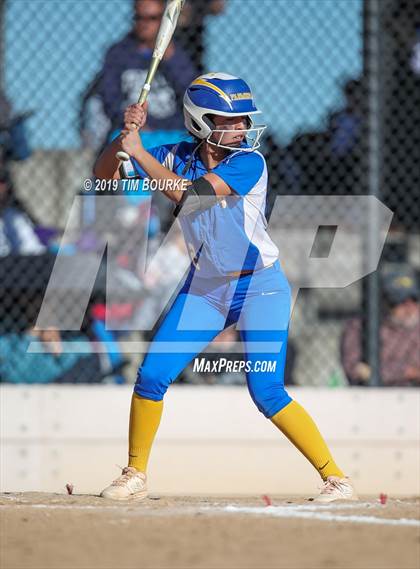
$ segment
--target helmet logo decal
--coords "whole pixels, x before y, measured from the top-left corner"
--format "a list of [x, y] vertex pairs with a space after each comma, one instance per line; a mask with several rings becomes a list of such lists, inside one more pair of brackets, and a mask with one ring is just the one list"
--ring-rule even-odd
[[241, 93], [234, 93], [230, 95], [231, 100], [235, 100], [252, 99], [252, 93], [250, 92], [245, 92]]

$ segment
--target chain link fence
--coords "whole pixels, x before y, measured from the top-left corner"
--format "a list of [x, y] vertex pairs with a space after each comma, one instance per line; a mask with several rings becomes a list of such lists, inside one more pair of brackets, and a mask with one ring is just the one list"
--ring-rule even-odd
[[[418, 279], [420, 267], [419, 223], [420, 177], [420, 3], [416, 0], [187, 0], [173, 41], [159, 69], [149, 97], [149, 120], [143, 139], [146, 148], [187, 139], [183, 124], [182, 96], [190, 81], [203, 72], [222, 71], [243, 77], [250, 83], [268, 126], [262, 148], [269, 170], [267, 213], [270, 235], [279, 247], [281, 262], [294, 290], [294, 308], [291, 323], [286, 375], [287, 384], [330, 386], [353, 384], [416, 385], [420, 382]], [[0, 381], [19, 383], [74, 382], [134, 382], [138, 363], [160, 315], [172, 297], [188, 266], [187, 252], [167, 199], [159, 192], [139, 192], [136, 187], [100, 183], [91, 176], [94, 162], [104, 145], [121, 127], [124, 108], [136, 100], [145, 78], [164, 3], [157, 0], [68, 0], [1, 0], [0, 5], [1, 44], [0, 111]], [[232, 361], [240, 358], [236, 332], [230, 328], [209, 347], [208, 359]], [[190, 366], [180, 380], [192, 383], [245, 383], [243, 373], [196, 373]]]

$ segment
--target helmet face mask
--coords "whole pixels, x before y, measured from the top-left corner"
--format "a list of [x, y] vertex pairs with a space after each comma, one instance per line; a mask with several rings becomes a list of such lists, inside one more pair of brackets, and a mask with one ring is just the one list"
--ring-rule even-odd
[[[192, 135], [215, 146], [230, 150], [234, 150], [240, 147], [243, 151], [253, 151], [260, 146], [260, 139], [266, 125], [253, 125], [253, 115], [261, 113], [256, 107], [252, 94], [248, 85], [242, 79], [223, 73], [210, 73], [199, 77], [190, 85], [184, 96], [184, 115], [186, 128]], [[222, 125], [216, 126], [211, 119], [212, 115], [231, 118], [247, 116], [247, 129], [220, 128]], [[244, 135], [237, 145], [230, 143], [225, 145], [227, 135], [233, 132]], [[249, 146], [239, 146], [246, 141]], [[219, 133], [220, 137], [214, 135]]]
[[[253, 151], [260, 147], [260, 141], [262, 134], [266, 127], [266, 125], [256, 125], [255, 127], [244, 129], [224, 129], [214, 128], [205, 140], [210, 144], [222, 148], [232, 150], [240, 148], [244, 151]], [[243, 133], [243, 137], [237, 144], [233, 142], [229, 144], [228, 143], [224, 144], [225, 134], [234, 133], [238, 135]], [[248, 143], [248, 147], [243, 147], [240, 145], [244, 142]], [[220, 132], [220, 136], [213, 136], [219, 134]]]

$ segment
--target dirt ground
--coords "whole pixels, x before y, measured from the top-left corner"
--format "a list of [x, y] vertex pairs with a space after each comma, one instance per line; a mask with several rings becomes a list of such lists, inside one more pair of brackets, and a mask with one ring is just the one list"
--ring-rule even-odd
[[303, 498], [271, 496], [272, 506], [263, 497], [176, 497], [152, 496], [141, 502], [115, 503], [90, 495], [75, 495], [35, 493], [0, 493], [1, 569], [50, 569], [207, 568], [253, 568], [322, 569], [326, 568], [361, 569], [420, 569], [420, 498], [389, 499], [384, 506], [376, 497], [363, 497], [360, 502], [317, 505]]

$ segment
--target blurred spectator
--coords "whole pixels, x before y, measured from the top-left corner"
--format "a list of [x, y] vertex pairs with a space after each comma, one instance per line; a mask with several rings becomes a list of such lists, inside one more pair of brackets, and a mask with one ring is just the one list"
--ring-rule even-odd
[[384, 5], [384, 26], [382, 44], [382, 74], [383, 94], [382, 98], [383, 134], [383, 200], [394, 213], [394, 225], [405, 230], [418, 230], [420, 214], [420, 161], [419, 157], [420, 141], [420, 70], [419, 66], [420, 40], [420, 0], [391, 0]]
[[[383, 287], [385, 304], [385, 314], [380, 329], [381, 348], [380, 357], [381, 377], [384, 386], [407, 386], [420, 384], [420, 314], [419, 291], [414, 272], [410, 270], [400, 270], [384, 277]], [[358, 317], [350, 320], [345, 326], [342, 341], [342, 363], [350, 384], [355, 385], [368, 385], [371, 373], [369, 367], [362, 359], [362, 318]]]
[[34, 224], [30, 217], [19, 200], [15, 197], [9, 176], [5, 170], [0, 171], [0, 257], [6, 256], [11, 254], [38, 255], [43, 253], [47, 250], [36, 233]]
[[176, 39], [189, 55], [198, 72], [199, 76], [204, 73], [205, 45], [204, 39], [205, 27], [207, 16], [214, 16], [223, 13], [226, 4], [225, 0], [187, 0], [181, 13], [175, 35]]
[[97, 152], [99, 152], [106, 141], [111, 128], [111, 121], [106, 115], [103, 102], [99, 92], [99, 87], [102, 77], [99, 72], [91, 82], [82, 96], [82, 102], [79, 119], [80, 121], [80, 133], [82, 141], [82, 147], [91, 149]]
[[[61, 349], [61, 334], [56, 330], [49, 330], [39, 331], [31, 328], [21, 333], [11, 332], [0, 335], [0, 382], [32, 384], [33, 383], [89, 383], [102, 381], [103, 376], [98, 357], [91, 349], [86, 353], [80, 354], [72, 351], [66, 352]], [[82, 334], [77, 335], [73, 334], [70, 340], [83, 342], [86, 347], [91, 348], [88, 339]], [[40, 342], [39, 353], [28, 353], [31, 342]]]
[[[329, 118], [329, 129], [331, 133], [331, 137], [330, 146], [332, 155], [338, 159], [352, 155], [360, 145], [361, 141], [365, 105], [364, 102], [363, 83], [361, 79], [350, 79], [345, 84], [343, 88], [345, 99], [345, 107], [331, 114]], [[353, 159], [362, 157], [360, 156], [352, 156]]]
[[[19, 383], [38, 383], [61, 382], [82, 383], [99, 382], [104, 378], [99, 359], [93, 351], [93, 346], [90, 341], [84, 324], [82, 331], [61, 333], [56, 329], [38, 330], [34, 327], [38, 315], [54, 260], [53, 256], [41, 255], [36, 257], [17, 255], [11, 255], [0, 260], [0, 271], [3, 275], [0, 279], [0, 382]], [[84, 348], [82, 353], [64, 349], [63, 342], [67, 340], [81, 342]], [[28, 349], [36, 344], [36, 352], [30, 353]]]
[[301, 195], [322, 195], [335, 193], [337, 189], [332, 181], [332, 173], [330, 169], [329, 148], [330, 133], [326, 131], [324, 132], [309, 132], [300, 134], [294, 138], [287, 148], [288, 159], [293, 165], [294, 187], [295, 194], [299, 184]]
[[[54, 260], [54, 255], [48, 254], [48, 240], [56, 232], [39, 226], [15, 194], [10, 171], [10, 162], [25, 160], [31, 153], [26, 136], [24, 123], [29, 114], [13, 115], [11, 106], [4, 94], [0, 91], [0, 362], [0, 381], [14, 383], [36, 383], [59, 382], [83, 383], [101, 381], [105, 375], [98, 357], [94, 352], [85, 329], [78, 333], [67, 333], [63, 335], [57, 330], [36, 330], [34, 326], [42, 301]], [[62, 340], [84, 342], [84, 353], [62, 350]], [[32, 342], [38, 343], [38, 353], [27, 353]]]
[[10, 160], [18, 161], [27, 159], [31, 154], [26, 134], [25, 123], [26, 119], [33, 113], [30, 111], [18, 114], [13, 114], [12, 107], [5, 94], [0, 87], [0, 168], [6, 168]]
[[28, 159], [31, 153], [26, 136], [24, 124], [26, 119], [30, 114], [13, 115], [11, 106], [4, 93], [0, 88], [0, 257], [12, 254], [42, 254], [46, 249], [36, 234], [33, 221], [14, 193], [10, 171], [10, 162]]
[[329, 182], [326, 186], [331, 194], [362, 194], [367, 192], [363, 157], [366, 116], [366, 99], [364, 79], [349, 79], [343, 86], [343, 91], [345, 98], [345, 104], [343, 108], [331, 114], [329, 118], [328, 131], [328, 138], [327, 167], [330, 171], [325, 174]]
[[[95, 96], [99, 96], [102, 100], [105, 113], [110, 121], [112, 130], [122, 126], [123, 112], [127, 105], [137, 102], [140, 93], [146, 77], [165, 5], [164, 0], [135, 0], [134, 5], [134, 26], [125, 38], [112, 46], [108, 50]], [[182, 130], [184, 126], [182, 107], [182, 98], [186, 88], [198, 73], [186, 52], [172, 41], [168, 47], [154, 79], [149, 98], [147, 129], [152, 130]]]
[[365, 191], [365, 182], [363, 158], [363, 147], [365, 104], [364, 84], [362, 79], [350, 79], [343, 86], [345, 101], [344, 107], [329, 115], [327, 130], [319, 132], [308, 132], [297, 135], [287, 148], [278, 155], [278, 173], [282, 181], [281, 185], [288, 194], [316, 195], [338, 195], [361, 194]]

